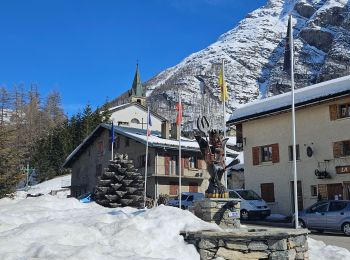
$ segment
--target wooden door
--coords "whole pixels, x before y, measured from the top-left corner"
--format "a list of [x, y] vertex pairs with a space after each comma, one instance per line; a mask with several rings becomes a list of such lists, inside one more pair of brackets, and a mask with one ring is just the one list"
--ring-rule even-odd
[[338, 183], [334, 184], [327, 184], [327, 191], [328, 199], [330, 200], [339, 199], [339, 200], [343, 199], [343, 185], [341, 183]]
[[348, 200], [350, 200], [350, 182], [344, 182], [344, 194], [343, 199]]
[[[298, 211], [303, 210], [303, 198], [302, 185], [301, 181], [297, 181], [297, 193], [298, 207]], [[294, 213], [294, 181], [291, 181], [292, 203], [292, 210]]]

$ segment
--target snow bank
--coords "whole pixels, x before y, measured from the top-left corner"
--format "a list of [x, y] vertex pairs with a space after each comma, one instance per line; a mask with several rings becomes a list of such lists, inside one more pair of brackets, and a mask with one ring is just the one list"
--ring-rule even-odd
[[179, 234], [180, 231], [192, 231], [214, 229], [219, 229], [216, 225], [210, 224], [202, 221], [189, 212], [172, 207], [161, 206], [148, 210], [139, 210], [128, 208], [108, 209], [94, 203], [84, 204], [73, 198], [61, 199], [49, 195], [45, 195], [40, 197], [23, 199], [0, 199], [0, 259], [38, 258], [49, 259], [162, 259], [200, 259], [194, 246], [186, 244]]
[[65, 198], [70, 194], [70, 190], [69, 189], [63, 190], [63, 187], [65, 187], [70, 186], [71, 182], [71, 176], [70, 174], [68, 175], [60, 176], [33, 186], [29, 187], [28, 191], [18, 191], [16, 192], [16, 196], [21, 198], [25, 198], [27, 194], [36, 194], [40, 193], [44, 194], [48, 194], [52, 191], [55, 191], [62, 190], [56, 194], [56, 196], [61, 198]]
[[335, 246], [327, 245], [324, 242], [315, 240], [311, 238], [308, 238], [309, 252], [310, 259], [321, 260], [330, 260], [328, 259], [337, 260], [349, 260], [350, 258], [350, 253], [347, 249]]

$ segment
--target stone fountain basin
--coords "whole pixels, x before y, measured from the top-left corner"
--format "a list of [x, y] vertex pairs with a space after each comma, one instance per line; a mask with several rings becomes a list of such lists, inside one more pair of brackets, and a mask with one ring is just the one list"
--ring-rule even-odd
[[200, 255], [203, 260], [221, 257], [225, 259], [233, 259], [237, 260], [242, 259], [308, 259], [308, 251], [307, 236], [309, 232], [307, 229], [279, 229], [275, 228], [271, 229], [267, 228], [249, 229], [242, 229], [236, 229], [217, 231], [182, 232], [181, 234], [186, 242], [195, 246]]

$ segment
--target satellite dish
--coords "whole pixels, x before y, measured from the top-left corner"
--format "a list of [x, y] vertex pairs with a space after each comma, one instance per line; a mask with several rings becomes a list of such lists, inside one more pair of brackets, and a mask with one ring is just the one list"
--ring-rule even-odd
[[307, 155], [308, 157], [312, 157], [313, 153], [313, 151], [311, 147], [309, 145], [306, 150]]

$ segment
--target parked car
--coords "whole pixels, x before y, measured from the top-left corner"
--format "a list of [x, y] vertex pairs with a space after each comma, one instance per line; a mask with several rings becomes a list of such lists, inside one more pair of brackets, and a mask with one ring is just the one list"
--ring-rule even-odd
[[312, 230], [316, 230], [322, 233], [324, 230], [335, 231], [342, 231], [345, 235], [350, 236], [350, 200], [324, 200], [316, 203], [304, 210], [299, 212], [299, 218], [298, 216], [300, 226], [304, 228], [308, 228]]
[[250, 218], [258, 217], [262, 219], [266, 218], [266, 217], [270, 216], [271, 212], [271, 210], [263, 199], [256, 193], [252, 190], [240, 189], [236, 189], [232, 190], [228, 190], [229, 192], [229, 196], [230, 198], [241, 199], [240, 210], [240, 216], [242, 220], [247, 220]]
[[[205, 198], [205, 196], [203, 193], [193, 192], [183, 192], [181, 196], [181, 208], [184, 209], [188, 209], [189, 206], [193, 206], [193, 202], [196, 201], [201, 200]], [[179, 199], [177, 198], [169, 201], [168, 204], [170, 206], [179, 207]]]

